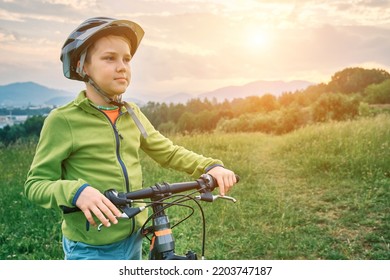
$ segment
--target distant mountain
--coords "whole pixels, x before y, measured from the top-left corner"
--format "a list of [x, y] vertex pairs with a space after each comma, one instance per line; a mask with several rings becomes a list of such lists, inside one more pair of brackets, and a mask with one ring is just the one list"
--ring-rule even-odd
[[[290, 82], [280, 81], [256, 81], [240, 86], [228, 86], [198, 95], [193, 95], [186, 93], [180, 93], [167, 97], [159, 97], [148, 95], [140, 95], [136, 97], [140, 99], [124, 97], [125, 100], [134, 102], [141, 106], [145, 104], [149, 101], [171, 103], [185, 103], [191, 99], [198, 98], [202, 99], [206, 98], [211, 99], [215, 98], [219, 101], [230, 100], [237, 98], [244, 98], [248, 96], [261, 95], [268, 93], [278, 96], [284, 92], [295, 92], [293, 91], [304, 89], [314, 84], [306, 81], [295, 80]], [[75, 98], [76, 94], [61, 90], [49, 88], [33, 82], [21, 82], [0, 86], [0, 107], [8, 106], [21, 107], [32, 105], [32, 106], [47, 105], [63, 105], [69, 102]]]
[[206, 98], [210, 99], [215, 98], [219, 101], [230, 100], [237, 98], [244, 98], [250, 96], [260, 96], [268, 93], [277, 96], [281, 95], [284, 92], [293, 92], [297, 90], [305, 89], [309, 86], [314, 84], [308, 81], [296, 80], [287, 82], [283, 81], [263, 81], [261, 80], [253, 82], [240, 86], [230, 86], [217, 89], [216, 90], [204, 93], [198, 96], [200, 99]]
[[52, 89], [38, 84], [33, 82], [21, 82], [19, 83], [13, 83], [8, 85], [0, 86], [0, 105], [5, 106], [13, 106], [18, 107], [32, 105], [60, 105], [65, 104], [67, 100], [74, 98], [75, 94], [61, 90], [56, 89]]
[[[61, 90], [49, 88], [33, 82], [20, 82], [6, 85], [0, 86], [0, 107], [23, 107], [30, 106], [53, 105], [60, 106], [65, 104], [71, 101], [76, 97], [77, 93], [73, 93]], [[131, 101], [136, 103], [140, 105], [146, 103], [140, 100], [132, 98], [123, 98], [127, 101]]]

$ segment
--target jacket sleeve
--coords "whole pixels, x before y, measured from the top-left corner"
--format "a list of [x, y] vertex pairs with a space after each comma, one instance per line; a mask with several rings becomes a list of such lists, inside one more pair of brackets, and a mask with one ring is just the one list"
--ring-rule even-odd
[[61, 113], [53, 110], [45, 120], [35, 154], [29, 171], [27, 177], [24, 188], [24, 192], [28, 199], [45, 208], [56, 208], [62, 206], [73, 207], [73, 199], [78, 189], [87, 183], [82, 180], [63, 180], [63, 171], [62, 162], [71, 154], [73, 142], [71, 129], [68, 123]]
[[201, 175], [206, 172], [206, 168], [215, 165], [223, 166], [223, 162], [217, 159], [215, 159], [198, 154], [183, 147], [176, 145], [170, 140], [157, 131], [143, 113], [136, 107], [138, 115], [148, 134], [147, 138], [141, 140], [141, 147], [144, 152], [162, 166], [166, 168], [170, 168], [190, 174], [192, 177], [197, 178]]

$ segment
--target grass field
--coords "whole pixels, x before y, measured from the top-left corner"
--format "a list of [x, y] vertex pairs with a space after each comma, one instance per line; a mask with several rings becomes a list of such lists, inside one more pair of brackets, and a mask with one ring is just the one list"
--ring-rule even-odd
[[[170, 137], [177, 143], [202, 154], [222, 159], [226, 165], [240, 175], [242, 181], [229, 193], [239, 201], [235, 204], [222, 201], [205, 205], [206, 225], [206, 259], [306, 259], [390, 259], [390, 115], [380, 115], [376, 117], [337, 123], [331, 123], [304, 128], [284, 136], [275, 136], [256, 133], [250, 134], [207, 134]], [[15, 145], [9, 149], [0, 148], [0, 259], [62, 259], [60, 224], [60, 215], [53, 210], [42, 209], [26, 200], [22, 195], [25, 177], [34, 153], [34, 143]], [[201, 252], [201, 230], [200, 215], [196, 214], [175, 229], [177, 252], [181, 254], [190, 249]], [[143, 158], [145, 186], [164, 181], [171, 182], [192, 180], [187, 175], [161, 168], [147, 158]], [[183, 208], [171, 208], [168, 213], [172, 222], [185, 214]]]

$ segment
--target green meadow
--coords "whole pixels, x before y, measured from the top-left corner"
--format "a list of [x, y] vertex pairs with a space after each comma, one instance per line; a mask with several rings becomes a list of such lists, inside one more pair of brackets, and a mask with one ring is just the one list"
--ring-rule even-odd
[[[229, 194], [237, 199], [236, 203], [220, 200], [211, 204], [203, 203], [206, 220], [206, 259], [232, 259], [311, 260], [315, 259], [390, 260], [390, 115], [381, 114], [375, 117], [361, 118], [351, 121], [318, 124], [305, 127], [284, 135], [273, 135], [258, 133], [222, 133], [175, 135], [170, 137], [174, 142], [204, 155], [222, 159], [225, 165], [235, 171], [242, 178]], [[6, 260], [25, 259], [63, 259], [61, 244], [61, 217], [58, 212], [41, 208], [28, 201], [23, 195], [23, 184], [34, 153], [36, 142], [31, 141], [0, 148], [0, 259]], [[201, 219], [198, 211], [191, 218], [174, 228], [177, 251], [179, 255], [190, 249], [201, 253]], [[176, 182], [193, 180], [188, 175], [171, 170], [163, 169], [147, 158], [143, 158], [143, 167], [146, 187], [159, 182]], [[180, 207], [172, 207], [167, 210], [172, 223], [186, 216], [188, 210]], [[145, 238], [145, 259], [148, 245]]]

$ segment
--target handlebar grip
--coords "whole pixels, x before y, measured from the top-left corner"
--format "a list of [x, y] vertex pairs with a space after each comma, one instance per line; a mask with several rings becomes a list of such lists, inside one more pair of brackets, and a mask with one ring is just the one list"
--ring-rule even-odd
[[119, 193], [115, 190], [114, 189], [110, 189], [106, 191], [105, 190], [104, 194], [111, 202], [117, 206], [122, 206], [127, 205], [128, 202], [125, 195], [123, 193]]

